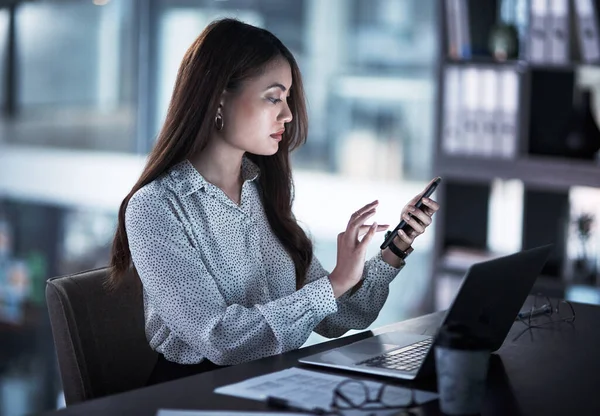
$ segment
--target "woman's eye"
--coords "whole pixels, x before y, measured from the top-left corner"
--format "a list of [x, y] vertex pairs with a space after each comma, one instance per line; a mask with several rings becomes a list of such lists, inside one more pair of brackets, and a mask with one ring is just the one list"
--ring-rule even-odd
[[270, 101], [274, 104], [276, 104], [282, 101], [281, 99], [275, 98], [268, 98], [269, 102]]

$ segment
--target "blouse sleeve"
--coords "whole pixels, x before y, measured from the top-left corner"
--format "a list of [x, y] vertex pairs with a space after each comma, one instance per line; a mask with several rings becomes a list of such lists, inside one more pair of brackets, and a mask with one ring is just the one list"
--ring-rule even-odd
[[[404, 261], [398, 269], [383, 261], [380, 250], [375, 256], [365, 262], [361, 285], [356, 291], [350, 290], [337, 299], [337, 312], [327, 316], [319, 323], [314, 332], [329, 338], [338, 337], [351, 329], [365, 329], [376, 319], [389, 294], [389, 285], [404, 266]], [[329, 275], [315, 256], [314, 256], [307, 275], [307, 283], [310, 284]]]

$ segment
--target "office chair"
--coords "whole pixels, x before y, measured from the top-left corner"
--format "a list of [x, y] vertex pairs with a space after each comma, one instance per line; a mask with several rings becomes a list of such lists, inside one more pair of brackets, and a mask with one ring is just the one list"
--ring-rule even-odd
[[144, 317], [141, 285], [131, 270], [127, 276], [122, 286], [111, 292], [105, 286], [109, 268], [102, 268], [49, 279], [46, 286], [46, 296], [52, 330], [63, 386], [66, 404], [68, 405], [144, 386], [157, 360], [157, 353], [150, 348], [145, 336]]

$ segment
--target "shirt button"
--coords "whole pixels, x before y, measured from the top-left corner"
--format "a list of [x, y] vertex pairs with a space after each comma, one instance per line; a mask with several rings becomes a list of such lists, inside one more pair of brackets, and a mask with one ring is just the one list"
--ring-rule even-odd
[[263, 287], [263, 293], [266, 295], [268, 295], [268, 289], [265, 285], [265, 287]]

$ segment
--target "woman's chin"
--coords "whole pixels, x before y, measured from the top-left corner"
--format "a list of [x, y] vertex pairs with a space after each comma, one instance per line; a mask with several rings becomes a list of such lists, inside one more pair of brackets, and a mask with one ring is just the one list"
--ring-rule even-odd
[[277, 144], [274, 145], [276, 146], [271, 146], [271, 148], [264, 148], [259, 150], [261, 151], [257, 152], [252, 152], [254, 153], [263, 156], [271, 156], [275, 154], [276, 154], [279, 149], [279, 145]]

